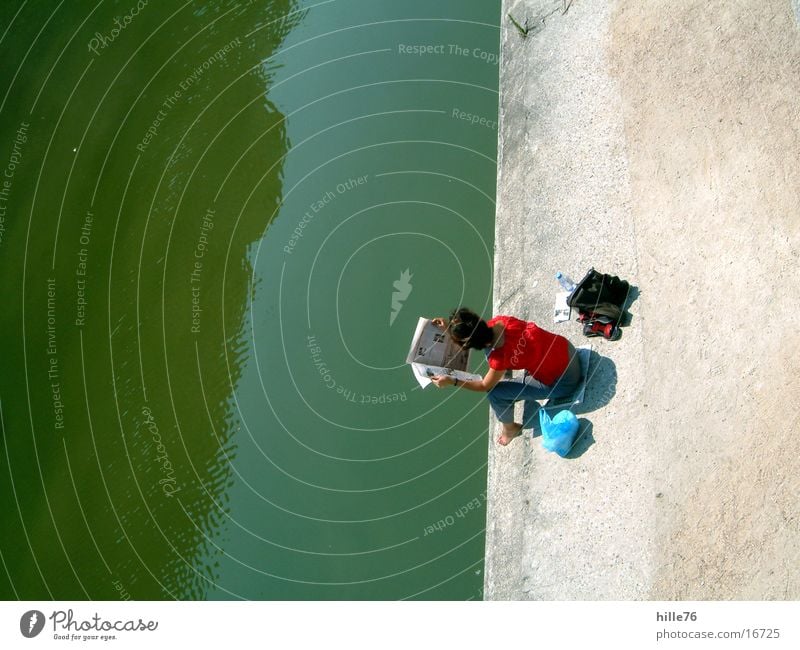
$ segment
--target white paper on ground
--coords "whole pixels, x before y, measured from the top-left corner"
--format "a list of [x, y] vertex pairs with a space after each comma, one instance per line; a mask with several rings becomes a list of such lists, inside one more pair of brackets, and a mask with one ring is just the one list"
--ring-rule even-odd
[[556, 294], [554, 309], [554, 322], [557, 323], [567, 321], [570, 319], [571, 313], [571, 307], [567, 304], [567, 300], [571, 293], [572, 292], [560, 292]]

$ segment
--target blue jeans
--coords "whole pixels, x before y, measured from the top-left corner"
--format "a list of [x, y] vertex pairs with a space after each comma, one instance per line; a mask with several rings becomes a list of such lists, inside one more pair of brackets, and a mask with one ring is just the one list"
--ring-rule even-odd
[[526, 373], [524, 377], [499, 381], [487, 395], [492, 409], [501, 423], [514, 423], [514, 404], [521, 399], [525, 401], [523, 416], [523, 427], [532, 427], [533, 419], [540, 405], [535, 401], [551, 398], [566, 397], [574, 393], [580, 384], [582, 377], [579, 357], [571, 344], [569, 347], [570, 361], [567, 367], [558, 380], [552, 385], [548, 386], [538, 381]]

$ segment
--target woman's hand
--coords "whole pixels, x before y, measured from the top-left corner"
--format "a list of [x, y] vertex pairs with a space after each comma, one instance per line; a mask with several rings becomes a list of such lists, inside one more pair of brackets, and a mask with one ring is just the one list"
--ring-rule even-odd
[[455, 378], [448, 376], [435, 376], [430, 379], [438, 388], [442, 388], [442, 387], [455, 384]]
[[438, 317], [431, 320], [432, 323], [437, 327], [442, 330], [446, 330], [447, 325], [446, 321], [442, 318]]

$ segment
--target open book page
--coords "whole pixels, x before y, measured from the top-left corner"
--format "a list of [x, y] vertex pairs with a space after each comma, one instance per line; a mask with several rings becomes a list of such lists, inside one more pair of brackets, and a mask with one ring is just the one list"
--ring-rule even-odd
[[461, 381], [478, 380], [482, 379], [481, 375], [463, 371], [453, 370], [449, 368], [427, 365], [416, 363], [411, 363], [414, 375], [421, 387], [425, 388], [428, 384], [432, 383], [430, 378], [436, 376], [451, 376]]
[[447, 334], [432, 323], [430, 319], [420, 318], [418, 322], [406, 362], [412, 365], [416, 379], [424, 389], [430, 382], [430, 377], [440, 375], [449, 375], [463, 381], [482, 378], [479, 374], [468, 373], [469, 361], [469, 350], [455, 344]]

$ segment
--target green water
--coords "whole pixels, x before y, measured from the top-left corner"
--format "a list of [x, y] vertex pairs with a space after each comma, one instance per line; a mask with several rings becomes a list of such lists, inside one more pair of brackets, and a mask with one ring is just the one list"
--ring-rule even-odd
[[7, 599], [476, 599], [482, 596], [488, 407], [480, 395], [418, 387], [404, 361], [418, 316], [437, 316], [461, 302], [488, 313], [491, 305], [497, 102], [498, 1], [392, 2], [361, 1], [122, 2], [3, 3], [0, 13], [2, 84], [0, 147], [0, 332], [2, 336], [0, 483], [0, 597]]

